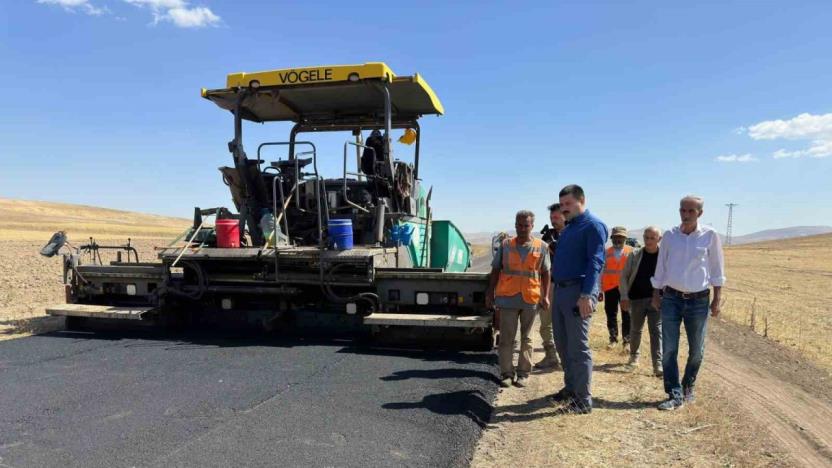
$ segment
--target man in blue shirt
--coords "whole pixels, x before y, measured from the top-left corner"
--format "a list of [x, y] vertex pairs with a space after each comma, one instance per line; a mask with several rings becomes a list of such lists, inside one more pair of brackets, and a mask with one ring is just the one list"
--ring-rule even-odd
[[577, 185], [568, 185], [559, 192], [561, 210], [568, 223], [560, 235], [555, 253], [552, 274], [555, 301], [552, 307], [552, 320], [556, 346], [563, 350], [562, 361], [565, 387], [552, 396], [553, 401], [568, 403], [563, 409], [567, 412], [582, 414], [590, 413], [592, 408], [591, 390], [592, 358], [589, 342], [590, 319], [597, 303], [599, 277], [605, 263], [605, 244], [609, 231], [602, 221], [590, 213], [585, 206], [586, 199], [583, 189]]

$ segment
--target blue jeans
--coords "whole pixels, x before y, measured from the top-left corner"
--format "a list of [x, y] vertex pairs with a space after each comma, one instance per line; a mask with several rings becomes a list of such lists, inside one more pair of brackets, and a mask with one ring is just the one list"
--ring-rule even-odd
[[[707, 321], [709, 312], [709, 296], [695, 299], [686, 299], [666, 294], [663, 298], [661, 304], [662, 335], [664, 386], [666, 393], [672, 398], [683, 398], [683, 389], [693, 389], [699, 369], [703, 360]], [[678, 352], [680, 333], [680, 325], [684, 323], [689, 346], [689, 352], [684, 374], [681, 385], [679, 381]]]
[[[572, 394], [577, 401], [586, 406], [592, 406], [591, 390], [592, 366], [592, 355], [589, 344], [589, 338], [590, 318], [582, 319], [577, 310], [577, 304], [580, 294], [580, 284], [555, 288], [552, 310], [552, 322], [555, 345], [564, 370], [564, 379], [565, 389]], [[591, 306], [595, 306], [594, 299]]]

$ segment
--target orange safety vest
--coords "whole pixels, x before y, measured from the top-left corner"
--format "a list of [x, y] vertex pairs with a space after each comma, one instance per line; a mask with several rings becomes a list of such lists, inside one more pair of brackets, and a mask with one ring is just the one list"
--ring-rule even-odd
[[621, 257], [616, 260], [614, 253], [614, 248], [610, 247], [606, 250], [605, 265], [601, 280], [602, 284], [602, 291], [608, 291], [619, 286], [621, 275], [628, 257], [632, 251], [632, 247], [625, 245]]
[[544, 255], [547, 255], [546, 246], [540, 239], [532, 238], [532, 247], [522, 261], [521, 256], [517, 247], [516, 237], [502, 241], [502, 266], [496, 290], [495, 296], [510, 297], [521, 293], [524, 301], [529, 304], [538, 304], [541, 297], [541, 287], [540, 268], [544, 259]]

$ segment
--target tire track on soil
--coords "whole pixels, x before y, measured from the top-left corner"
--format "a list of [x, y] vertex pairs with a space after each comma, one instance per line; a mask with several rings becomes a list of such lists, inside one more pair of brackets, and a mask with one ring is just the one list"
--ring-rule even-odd
[[771, 433], [794, 458], [805, 466], [832, 466], [832, 407], [828, 403], [809, 394], [800, 388], [771, 374], [767, 371], [727, 351], [712, 340], [708, 342], [709, 368], [730, 390], [728, 397], [733, 399], [747, 411], [755, 420], [768, 429]]

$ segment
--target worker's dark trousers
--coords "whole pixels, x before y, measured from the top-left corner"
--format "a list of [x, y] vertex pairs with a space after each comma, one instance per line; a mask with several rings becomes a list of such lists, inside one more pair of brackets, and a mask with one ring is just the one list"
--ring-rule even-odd
[[[607, 319], [607, 327], [609, 331], [609, 338], [610, 342], [618, 342], [618, 323], [617, 318], [620, 300], [620, 293], [618, 287], [604, 292], [604, 306]], [[630, 329], [630, 312], [622, 310], [622, 326], [621, 335], [625, 343], [629, 343]]]
[[[552, 310], [552, 320], [555, 345], [560, 355], [563, 368], [565, 389], [582, 405], [592, 406], [591, 389], [592, 365], [592, 355], [589, 344], [589, 338], [590, 318], [582, 319], [576, 306], [580, 295], [580, 284], [562, 287], [557, 287], [554, 297], [555, 301]], [[597, 303], [593, 297], [592, 303], [593, 309]]]

